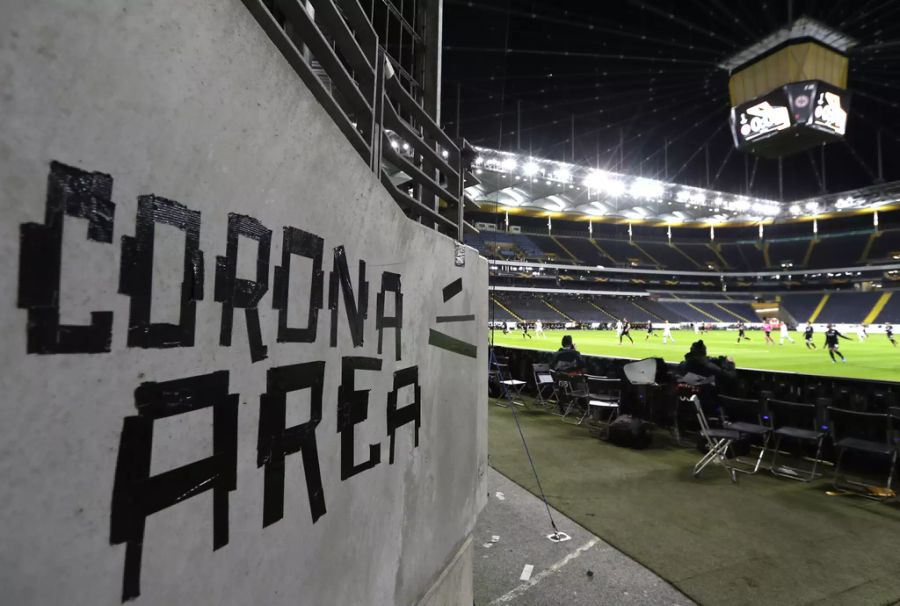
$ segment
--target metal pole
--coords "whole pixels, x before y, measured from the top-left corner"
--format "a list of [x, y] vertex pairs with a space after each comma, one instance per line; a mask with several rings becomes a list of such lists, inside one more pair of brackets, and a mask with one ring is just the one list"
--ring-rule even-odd
[[827, 193], [827, 177], [825, 155], [825, 146], [824, 143], [821, 147], [821, 152], [822, 174], [822, 193]]
[[668, 162], [668, 147], [669, 143], [668, 138], [664, 138], [664, 172], [665, 178], [667, 181], [669, 177]]
[[575, 116], [576, 115], [572, 114], [571, 119], [571, 155], [570, 160], [573, 164], [575, 161]]
[[706, 188], [709, 188], [710, 184], [710, 166], [709, 149], [708, 144], [704, 147], [706, 170]]
[[784, 200], [783, 179], [783, 160], [779, 156], [778, 163], [778, 168], [779, 190], [779, 200], [782, 201]]
[[517, 151], [521, 152], [521, 132], [522, 128], [521, 117], [521, 100], [517, 100]]
[[458, 141], [460, 137], [460, 127], [461, 105], [461, 86], [458, 82], [456, 89], [456, 110], [455, 133], [455, 139]]
[[877, 132], [877, 151], [878, 173], [878, 182], [884, 182], [883, 173], [883, 166], [882, 143], [882, 130], [879, 129]]
[[624, 134], [622, 129], [620, 129], [619, 134], [619, 172], [624, 172]]
[[745, 180], [745, 194], [749, 195], [750, 186], [749, 165], [749, 155], [745, 153], [744, 156]]

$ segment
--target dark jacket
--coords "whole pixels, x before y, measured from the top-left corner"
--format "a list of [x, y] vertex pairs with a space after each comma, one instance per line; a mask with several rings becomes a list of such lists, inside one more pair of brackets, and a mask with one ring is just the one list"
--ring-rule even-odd
[[682, 376], [688, 373], [692, 373], [704, 377], [714, 376], [718, 378], [735, 378], [736, 375], [733, 364], [727, 362], [720, 364], [709, 359], [707, 356], [689, 352], [679, 366], [679, 372]]
[[560, 348], [554, 355], [550, 364], [551, 369], [561, 372], [573, 372], [583, 370], [585, 367], [584, 361], [579, 352], [573, 348]]

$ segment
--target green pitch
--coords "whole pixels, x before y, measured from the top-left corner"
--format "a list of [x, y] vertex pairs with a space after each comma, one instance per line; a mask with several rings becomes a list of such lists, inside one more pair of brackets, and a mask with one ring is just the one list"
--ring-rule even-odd
[[856, 335], [847, 335], [851, 340], [840, 340], [840, 350], [847, 359], [847, 363], [832, 363], [823, 345], [824, 337], [820, 332], [815, 337], [816, 350], [807, 350], [801, 333], [790, 333], [795, 342], [779, 345], [778, 333], [773, 333], [776, 345], [765, 345], [762, 331], [747, 331], [751, 340], [736, 344], [737, 331], [714, 331], [698, 336], [689, 331], [673, 331], [675, 343], [662, 344], [662, 331], [658, 330], [647, 340], [645, 331], [632, 330], [633, 345], [627, 341], [620, 346], [614, 331], [545, 331], [545, 337], [523, 338], [521, 330], [505, 335], [497, 329], [494, 334], [495, 345], [552, 351], [558, 350], [563, 334], [571, 334], [578, 350], [584, 354], [629, 358], [661, 357], [670, 362], [680, 362], [692, 342], [701, 337], [707, 345], [709, 356], [731, 355], [739, 368], [780, 371], [814, 375], [892, 381], [900, 381], [900, 347], [894, 348], [884, 334], [873, 334], [864, 342], [857, 341]]

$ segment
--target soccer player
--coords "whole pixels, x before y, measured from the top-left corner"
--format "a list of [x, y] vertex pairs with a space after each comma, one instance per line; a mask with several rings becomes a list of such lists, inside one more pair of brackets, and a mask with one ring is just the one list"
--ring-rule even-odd
[[783, 345], [786, 339], [792, 344], [796, 343], [794, 339], [789, 336], [788, 327], [786, 322], [782, 321], [780, 325], [780, 345]]
[[700, 335], [701, 331], [700, 327], [700, 323], [699, 322], [697, 323], [691, 323], [691, 327], [693, 328], [695, 335]]
[[621, 345], [621, 338], [623, 325], [622, 320], [617, 320], [615, 326], [616, 335], [619, 340]]
[[542, 322], [538, 319], [535, 323], [535, 329], [534, 331], [536, 336], [540, 336], [541, 338], [545, 338]]
[[662, 340], [663, 344], [666, 344], [668, 340], [671, 340], [674, 344], [675, 340], [671, 333], [671, 328], [668, 320], [666, 320], [664, 324], [663, 335]]
[[857, 337], [860, 342], [864, 342], [867, 337], [866, 326], [863, 324], [859, 324], [856, 329], [856, 333]]
[[647, 333], [645, 336], [645, 341], [649, 339], [652, 336], [657, 336], [654, 332], [653, 322], [648, 320], [647, 327]]
[[765, 319], [763, 325], [763, 329], [765, 337], [765, 344], [774, 344], [774, 340], [771, 337], [772, 325], [770, 320]]
[[897, 343], [894, 337], [893, 332], [893, 326], [889, 323], [885, 323], [884, 326], [885, 333], [891, 344], [895, 347], [897, 347]]
[[815, 349], [817, 348], [813, 340], [814, 329], [811, 323], [807, 321], [804, 331], [804, 336], [805, 344], [808, 349]]
[[619, 338], [619, 344], [621, 345], [623, 342], [623, 338], [627, 337], [632, 344], [634, 344], [633, 338], [630, 335], [631, 325], [627, 319], [628, 318], [623, 318], [622, 322], [621, 331]]
[[738, 332], [737, 343], [739, 343], [743, 340], [749, 340], [751, 339], [745, 335], [746, 327], [744, 321], [739, 321], [737, 328]]
[[527, 337], [531, 340], [532, 336], [528, 331], [528, 326], [527, 322], [522, 322], [523, 338]]
[[846, 358], [839, 350], [839, 344], [838, 339], [841, 338], [851, 340], [842, 334], [834, 328], [832, 324], [828, 324], [827, 326], [825, 346], [828, 350], [832, 363], [836, 363], [835, 356], [834, 358], [835, 353], [841, 358], [842, 362], [846, 362]]

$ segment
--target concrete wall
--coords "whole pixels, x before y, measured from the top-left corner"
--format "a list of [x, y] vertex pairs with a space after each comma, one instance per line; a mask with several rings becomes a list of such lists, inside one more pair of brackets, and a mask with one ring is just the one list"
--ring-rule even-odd
[[[45, 0], [3, 1], [0, 15], [0, 332], [5, 338], [0, 354], [0, 586], [6, 604], [117, 604], [127, 597], [144, 604], [401, 605], [453, 594], [471, 605], [469, 536], [486, 494], [486, 263], [469, 249], [465, 267], [454, 266], [454, 242], [405, 218], [238, 0]], [[378, 294], [398, 273], [402, 292], [400, 360], [395, 354], [395, 328], [385, 327], [379, 352], [378, 316], [395, 317], [398, 297], [388, 290], [379, 315]], [[351, 330], [345, 294], [360, 295], [359, 261], [364, 259], [368, 309], [358, 335]], [[286, 236], [296, 251], [321, 249], [321, 278], [314, 276], [314, 256], [282, 255]], [[454, 351], [433, 329], [478, 347], [475, 358]], [[306, 326], [320, 286], [322, 302], [311, 331], [290, 331]], [[475, 314], [475, 322], [436, 323], [436, 316]], [[461, 278], [462, 291], [445, 302], [443, 287]], [[332, 306], [337, 309], [336, 343], [331, 345]], [[368, 358], [356, 372], [347, 371], [355, 356]], [[345, 246], [346, 273], [333, 251]], [[321, 386], [321, 421], [312, 419]], [[234, 325], [222, 327], [232, 305]]]

